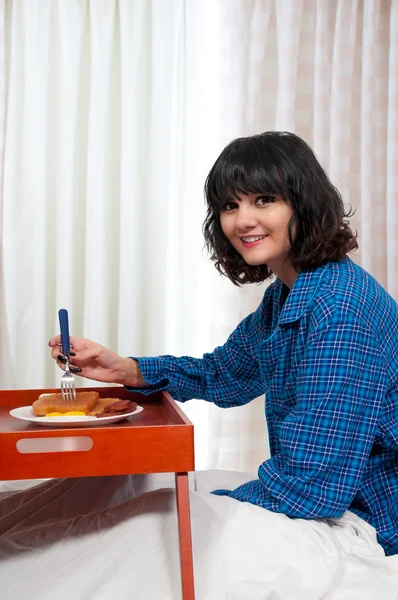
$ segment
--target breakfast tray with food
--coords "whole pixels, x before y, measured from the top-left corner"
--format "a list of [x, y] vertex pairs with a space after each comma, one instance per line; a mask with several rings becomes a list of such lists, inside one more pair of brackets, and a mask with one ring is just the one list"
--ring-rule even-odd
[[[157, 392], [148, 397], [127, 391], [123, 386], [78, 388], [76, 403], [62, 401], [59, 389], [16, 390], [0, 390], [0, 479], [16, 479], [50, 477], [71, 477], [136, 473], [194, 471], [193, 426], [175, 402], [167, 392]], [[84, 411], [85, 415], [65, 415], [65, 412]], [[55, 412], [62, 416], [47, 416]], [[27, 413], [27, 420], [20, 417]], [[43, 427], [43, 421], [51, 426]], [[110, 423], [108, 419], [118, 420]]]

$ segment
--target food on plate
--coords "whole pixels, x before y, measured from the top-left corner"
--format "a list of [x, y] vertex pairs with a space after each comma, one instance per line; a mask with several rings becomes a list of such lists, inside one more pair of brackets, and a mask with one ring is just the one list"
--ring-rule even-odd
[[124, 400], [117, 398], [99, 398], [99, 392], [77, 392], [76, 396], [76, 400], [63, 400], [61, 393], [51, 394], [43, 394], [33, 403], [32, 408], [35, 416], [58, 417], [86, 416], [107, 417], [116, 416], [132, 412], [137, 408], [137, 404], [129, 400]]
[[97, 403], [89, 413], [90, 416], [103, 417], [110, 417], [133, 412], [137, 407], [137, 403], [129, 400], [122, 400], [115, 398], [100, 398]]
[[86, 413], [81, 411], [70, 411], [65, 413], [56, 412], [48, 413], [44, 416], [49, 417], [55, 417], [62, 416], [60, 417], [71, 416], [86, 416]]
[[129, 400], [119, 400], [112, 403], [108, 404], [104, 407], [104, 412], [106, 413], [110, 413], [123, 412], [127, 410], [131, 411], [136, 409], [137, 404]]
[[104, 410], [105, 406], [118, 400], [117, 398], [98, 398], [97, 402], [93, 407], [88, 413], [89, 416], [94, 416], [98, 413], [102, 413]]
[[59, 412], [63, 415], [69, 412], [78, 411], [87, 414], [91, 411], [98, 401], [99, 393], [92, 391], [87, 391], [83, 392], [76, 392], [76, 400], [63, 400], [61, 393], [49, 394], [44, 394], [39, 397], [38, 400], [34, 401], [32, 407], [33, 411], [36, 416], [45, 416], [49, 413]]

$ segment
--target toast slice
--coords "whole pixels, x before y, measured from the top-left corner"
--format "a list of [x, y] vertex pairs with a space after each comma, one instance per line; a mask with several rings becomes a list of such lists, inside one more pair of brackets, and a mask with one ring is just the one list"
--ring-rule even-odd
[[87, 414], [90, 416], [94, 416], [98, 413], [102, 414], [105, 410], [105, 406], [106, 406], [119, 400], [118, 398], [98, 398], [98, 399], [96, 403], [93, 407]]
[[81, 411], [87, 414], [91, 411], [94, 406], [98, 401], [99, 393], [91, 391], [85, 392], [76, 392], [76, 400], [63, 400], [61, 393], [42, 395], [37, 400], [33, 402], [32, 407], [33, 411], [36, 416], [44, 416], [49, 413], [56, 412], [65, 413], [71, 411]]

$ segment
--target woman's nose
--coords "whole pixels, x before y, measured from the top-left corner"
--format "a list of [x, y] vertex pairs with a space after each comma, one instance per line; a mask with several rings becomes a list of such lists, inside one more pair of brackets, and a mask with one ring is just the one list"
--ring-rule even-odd
[[243, 207], [241, 206], [238, 211], [235, 224], [237, 228], [242, 230], [254, 227], [257, 223], [257, 218], [254, 210], [250, 207]]

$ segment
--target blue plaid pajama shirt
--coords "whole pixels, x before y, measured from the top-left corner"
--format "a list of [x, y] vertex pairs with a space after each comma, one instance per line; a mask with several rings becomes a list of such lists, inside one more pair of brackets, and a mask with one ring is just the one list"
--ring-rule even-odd
[[268, 427], [271, 457], [259, 466], [258, 478], [232, 490], [216, 490], [214, 494], [225, 495], [294, 517], [310, 519], [340, 517], [348, 508], [373, 525], [386, 554], [398, 554], [398, 306], [382, 287], [365, 271], [346, 258], [340, 262], [332, 262], [318, 268], [300, 273], [290, 292], [278, 279], [267, 288], [262, 302], [258, 309], [243, 320], [224, 345], [200, 358], [164, 356], [137, 359], [143, 376], [151, 388], [133, 390], [146, 394], [166, 388], [176, 400], [203, 399], [225, 408], [242, 405], [265, 393], [265, 410]]

